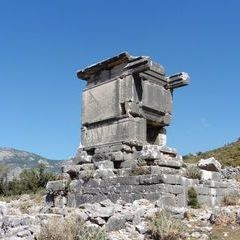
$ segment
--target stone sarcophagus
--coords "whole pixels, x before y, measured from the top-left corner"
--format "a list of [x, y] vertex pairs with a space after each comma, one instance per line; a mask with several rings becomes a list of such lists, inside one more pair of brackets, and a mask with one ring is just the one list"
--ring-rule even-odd
[[170, 124], [172, 113], [172, 95], [175, 88], [181, 87], [187, 85], [189, 80], [188, 74], [184, 73], [180, 73], [170, 76], [166, 76], [164, 68], [159, 64], [155, 63], [148, 57], [143, 56], [137, 57], [130, 56], [127, 52], [119, 55], [93, 65], [76, 73], [79, 78], [87, 81], [87, 85], [82, 96], [82, 129], [81, 142], [85, 150], [91, 155], [101, 152], [109, 152], [113, 153], [111, 157], [124, 158], [124, 153], [133, 152], [131, 148], [141, 149], [147, 145], [162, 146], [166, 146], [166, 132], [165, 127]]

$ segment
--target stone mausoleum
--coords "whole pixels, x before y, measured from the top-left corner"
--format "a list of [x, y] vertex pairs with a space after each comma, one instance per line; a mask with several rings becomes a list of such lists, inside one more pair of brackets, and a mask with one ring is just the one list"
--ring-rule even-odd
[[139, 157], [140, 150], [144, 149], [148, 150], [154, 147], [163, 153], [170, 153], [170, 155], [175, 155], [175, 151], [166, 146], [166, 132], [165, 127], [170, 124], [172, 113], [172, 97], [174, 89], [187, 85], [189, 78], [187, 73], [180, 73], [170, 76], [166, 76], [164, 68], [159, 64], [155, 63], [148, 57], [135, 57], [131, 56], [126, 52], [91, 66], [83, 70], [78, 71], [77, 76], [82, 79], [88, 82], [82, 96], [82, 150], [85, 150], [93, 159], [112, 160], [115, 168], [120, 168], [126, 160], [133, 160]]
[[47, 186], [47, 201], [54, 206], [64, 206], [77, 207], [85, 203], [101, 202], [108, 199], [114, 202], [120, 199], [127, 202], [132, 202], [138, 199], [159, 200], [163, 207], [169, 205], [173, 207], [185, 207], [188, 203], [188, 190], [193, 186], [198, 195], [199, 204], [214, 205], [219, 204], [226, 193], [228, 185], [221, 178], [218, 168], [201, 170], [203, 174], [201, 179], [193, 179], [186, 175], [187, 170], [183, 163], [182, 157], [178, 155], [175, 149], [167, 146], [166, 139], [166, 127], [170, 124], [172, 115], [173, 93], [176, 88], [183, 87], [189, 83], [189, 75], [183, 72], [168, 76], [165, 73], [164, 67], [145, 56], [134, 57], [125, 52], [93, 65], [77, 72], [78, 77], [87, 82], [86, 87], [82, 95], [82, 119], [81, 144], [76, 155], [63, 168], [64, 180], [49, 182]]

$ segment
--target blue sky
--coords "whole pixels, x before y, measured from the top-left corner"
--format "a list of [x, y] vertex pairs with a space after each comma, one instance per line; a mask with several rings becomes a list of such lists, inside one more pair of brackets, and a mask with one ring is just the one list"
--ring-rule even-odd
[[0, 146], [11, 147], [31, 151], [53, 159], [64, 159], [74, 154], [80, 140], [80, 96], [85, 83], [76, 79], [76, 71], [81, 68], [124, 51], [128, 51], [131, 55], [146, 55], [163, 65], [168, 75], [181, 71], [187, 71], [191, 77], [191, 84], [187, 87], [176, 90], [174, 94], [174, 108], [172, 125], [168, 129], [168, 145], [177, 148], [181, 154], [192, 152], [202, 151], [224, 145], [240, 137], [240, 107], [240, 81], [239, 77], [240, 63], [240, 2], [236, 0], [229, 1], [225, 0], [181, 0], [150, 0], [146, 1], [128, 0], [115, 1], [105, 0], [69, 0], [43, 0], [39, 1], [25, 0], [0, 0], [0, 7], [0, 111]]

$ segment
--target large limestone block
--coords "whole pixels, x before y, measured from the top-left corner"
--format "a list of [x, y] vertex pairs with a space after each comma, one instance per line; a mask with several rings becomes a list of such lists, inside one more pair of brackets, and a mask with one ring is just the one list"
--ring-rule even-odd
[[119, 97], [119, 92], [118, 81], [115, 81], [107, 83], [94, 88], [87, 89], [83, 92], [82, 103], [82, 124], [84, 125], [93, 123], [109, 119], [114, 118], [120, 115], [120, 109], [118, 95]]
[[219, 172], [221, 171], [221, 165], [219, 161], [218, 161], [213, 157], [206, 159], [201, 159], [198, 163], [198, 167], [202, 169], [210, 171]]
[[156, 84], [149, 81], [144, 81], [143, 88], [143, 107], [156, 111], [163, 113], [171, 113], [172, 109], [172, 96], [170, 91], [161, 86]]
[[46, 186], [46, 190], [48, 193], [52, 193], [60, 191], [62, 191], [66, 190], [67, 186], [67, 180], [57, 180], [55, 181], [49, 181]]
[[82, 142], [84, 146], [84, 147], [88, 147], [106, 144], [109, 143], [126, 141], [124, 142], [144, 142], [146, 139], [146, 120], [142, 118], [127, 118], [104, 125], [100, 125], [92, 128], [86, 128], [86, 127], [82, 129]]

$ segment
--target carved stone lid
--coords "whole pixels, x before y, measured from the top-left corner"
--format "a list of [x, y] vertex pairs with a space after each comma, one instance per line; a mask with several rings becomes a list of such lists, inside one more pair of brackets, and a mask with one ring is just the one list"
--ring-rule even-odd
[[89, 66], [87, 68], [77, 71], [77, 74], [78, 78], [82, 79], [87, 80], [89, 79], [91, 75], [95, 74], [103, 70], [110, 69], [118, 65], [125, 63], [127, 64], [130, 61], [136, 58], [130, 55], [126, 52], [123, 52], [118, 55]]
[[123, 77], [129, 75], [139, 74], [143, 79], [148, 79], [154, 81], [161, 81], [166, 88], [172, 89], [184, 86], [189, 83], [189, 77], [187, 73], [179, 73], [165, 78], [165, 71], [163, 66], [159, 64], [152, 61], [150, 57], [144, 56], [135, 57], [130, 55], [127, 51], [115, 56], [92, 65], [84, 69], [77, 71], [78, 78], [85, 80], [89, 82], [94, 82], [96, 83], [100, 81], [102, 82], [110, 80], [116, 79], [116, 77]]

